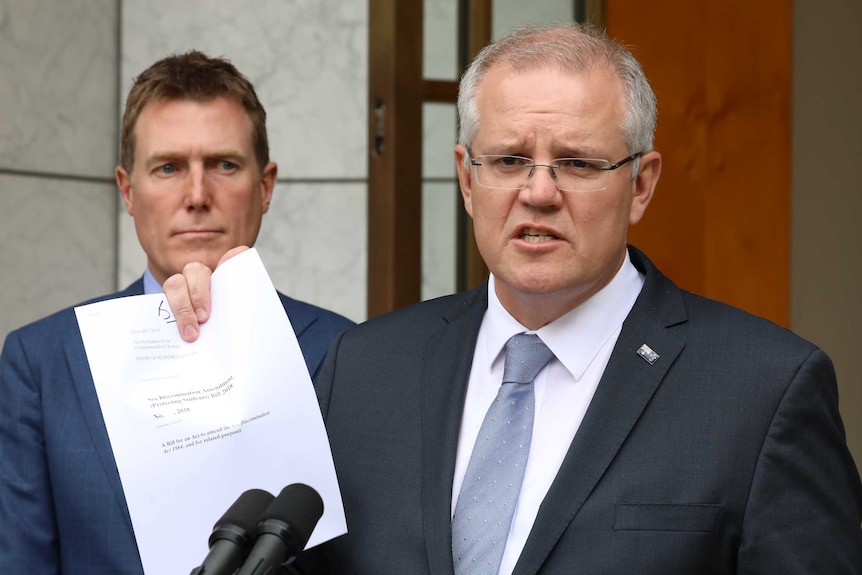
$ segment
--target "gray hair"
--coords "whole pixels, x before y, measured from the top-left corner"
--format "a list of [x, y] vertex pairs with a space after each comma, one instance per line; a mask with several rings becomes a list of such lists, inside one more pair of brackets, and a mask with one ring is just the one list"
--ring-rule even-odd
[[[474, 59], [461, 78], [458, 97], [459, 129], [459, 144], [470, 146], [479, 126], [480, 119], [476, 101], [478, 88], [488, 71], [497, 63], [504, 62], [510, 65], [518, 72], [557, 64], [564, 72], [583, 73], [600, 68], [606, 69], [621, 81], [626, 109], [620, 132], [631, 153], [652, 151], [656, 120], [656, 103], [655, 96], [638, 62], [627, 48], [608, 37], [605, 32], [589, 24], [572, 23], [519, 27], [502, 38], [485, 47]], [[633, 162], [633, 178], [637, 171], [637, 162]]]

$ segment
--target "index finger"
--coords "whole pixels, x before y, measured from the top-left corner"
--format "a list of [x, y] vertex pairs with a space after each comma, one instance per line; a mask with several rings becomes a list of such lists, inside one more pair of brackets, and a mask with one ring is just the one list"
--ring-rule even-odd
[[190, 262], [184, 267], [183, 272], [169, 277], [163, 284], [163, 290], [170, 304], [177, 322], [177, 326], [183, 339], [190, 342], [196, 340], [199, 334], [201, 324], [207, 320], [211, 311], [210, 286], [211, 270], [204, 264], [197, 262]]

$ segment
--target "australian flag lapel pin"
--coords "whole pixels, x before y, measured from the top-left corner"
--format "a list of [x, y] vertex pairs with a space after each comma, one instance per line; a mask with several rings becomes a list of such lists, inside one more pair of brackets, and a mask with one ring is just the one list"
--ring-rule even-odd
[[643, 344], [637, 351], [638, 355], [651, 365], [654, 365], [658, 359], [661, 356], [646, 344]]

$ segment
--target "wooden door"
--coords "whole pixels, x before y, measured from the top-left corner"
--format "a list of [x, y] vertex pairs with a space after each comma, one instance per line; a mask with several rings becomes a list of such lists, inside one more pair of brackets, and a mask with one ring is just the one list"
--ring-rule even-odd
[[740, 307], [784, 325], [789, 325], [790, 291], [791, 120], [791, 78], [792, 6], [788, 0], [724, 0], [720, 2], [681, 0], [607, 0], [605, 17], [609, 34], [627, 45], [640, 60], [658, 98], [658, 126], [655, 148], [663, 154], [664, 166], [655, 197], [643, 221], [630, 232], [630, 242], [642, 248], [664, 272], [682, 287]]

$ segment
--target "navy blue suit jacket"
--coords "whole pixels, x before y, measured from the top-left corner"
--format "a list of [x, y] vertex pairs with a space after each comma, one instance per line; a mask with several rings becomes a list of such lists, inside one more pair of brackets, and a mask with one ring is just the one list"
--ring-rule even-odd
[[[634, 264], [646, 277], [645, 285], [626, 320], [591, 404], [545, 499], [514, 571], [514, 575], [709, 575], [834, 575], [862, 573], [861, 501], [859, 475], [847, 449], [838, 407], [836, 378], [830, 360], [819, 348], [768, 321], [679, 289], [636, 250], [629, 249]], [[317, 383], [345, 507], [349, 533], [307, 553], [309, 572], [360, 575], [453, 575], [450, 516], [455, 458], [467, 383], [480, 324], [487, 308], [487, 285], [475, 290], [430, 301], [371, 320], [342, 334], [329, 352]], [[644, 343], [661, 356], [652, 365], [637, 353]]]
[[[10, 333], [0, 356], [0, 572], [4, 575], [109, 575], [141, 575], [143, 571], [122, 488], [73, 308], [68, 308]], [[334, 337], [354, 323], [332, 312], [280, 295], [313, 380]], [[101, 299], [143, 294], [143, 283], [140, 279], [125, 290]], [[178, 566], [179, 573], [188, 573], [194, 566]]]

